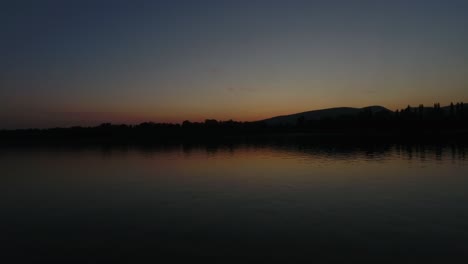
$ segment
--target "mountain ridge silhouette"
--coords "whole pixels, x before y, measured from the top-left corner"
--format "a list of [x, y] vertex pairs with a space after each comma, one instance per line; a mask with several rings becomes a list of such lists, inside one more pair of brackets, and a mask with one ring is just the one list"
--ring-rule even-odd
[[337, 107], [321, 109], [314, 110], [284, 115], [277, 116], [261, 120], [258, 121], [263, 122], [269, 125], [292, 125], [297, 123], [298, 118], [304, 117], [305, 121], [325, 119], [328, 118], [337, 118], [341, 116], [356, 116], [360, 113], [367, 111], [371, 111], [372, 113], [385, 112], [391, 113], [392, 111], [382, 106], [376, 105], [369, 106], [360, 108], [348, 107]]

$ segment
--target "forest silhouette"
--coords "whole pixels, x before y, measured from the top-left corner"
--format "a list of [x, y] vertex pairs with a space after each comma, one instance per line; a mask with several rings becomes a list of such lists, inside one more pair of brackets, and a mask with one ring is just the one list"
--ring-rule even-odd
[[232, 120], [220, 121], [213, 119], [207, 119], [203, 122], [193, 122], [186, 120], [182, 124], [145, 122], [137, 125], [114, 124], [106, 123], [93, 127], [79, 127], [39, 129], [4, 130], [0, 131], [0, 141], [7, 142], [20, 141], [61, 141], [65, 140], [119, 142], [161, 142], [171, 140], [233, 140], [240, 137], [246, 137], [258, 140], [265, 137], [297, 135], [320, 138], [357, 137], [363, 140], [397, 138], [412, 138], [434, 140], [464, 138], [468, 135], [468, 112], [463, 103], [452, 103], [448, 106], [442, 107], [436, 102], [433, 106], [427, 107], [420, 105], [416, 107], [409, 106], [392, 112], [386, 109], [376, 111], [369, 107], [352, 115], [340, 115], [310, 120], [299, 114], [292, 123], [269, 124], [265, 121], [241, 122]]

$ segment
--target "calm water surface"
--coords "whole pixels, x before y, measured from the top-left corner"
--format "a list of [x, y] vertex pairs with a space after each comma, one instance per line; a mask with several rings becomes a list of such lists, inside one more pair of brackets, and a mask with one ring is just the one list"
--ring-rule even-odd
[[328, 260], [396, 260], [400, 261], [461, 259], [468, 256], [468, 162], [465, 157], [466, 148], [454, 145], [434, 146], [407, 146], [399, 145], [356, 147], [282, 145], [180, 146], [144, 148], [132, 147], [110, 147], [68, 148], [62, 147], [0, 148], [1, 258], [12, 263], [66, 262], [87, 263], [110, 261], [153, 263], [162, 256], [202, 256], [221, 257], [225, 260], [255, 256], [272, 260], [302, 258]]

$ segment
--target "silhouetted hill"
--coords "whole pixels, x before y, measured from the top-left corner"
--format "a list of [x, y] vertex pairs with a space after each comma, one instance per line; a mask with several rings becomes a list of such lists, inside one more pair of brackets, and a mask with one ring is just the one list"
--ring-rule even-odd
[[268, 125], [293, 125], [297, 124], [298, 120], [303, 117], [305, 122], [310, 121], [326, 119], [334, 119], [342, 117], [355, 117], [361, 113], [364, 113], [370, 111], [375, 114], [381, 112], [391, 113], [391, 111], [384, 107], [380, 106], [370, 106], [362, 108], [342, 107], [331, 108], [304, 112], [287, 115], [273, 117], [268, 119], [260, 120]]
[[408, 106], [393, 112], [381, 106], [372, 106], [361, 108], [344, 107], [325, 109], [275, 117], [257, 122], [241, 122], [232, 120], [222, 121], [208, 119], [203, 122], [191, 122], [187, 120], [180, 124], [144, 122], [138, 125], [118, 125], [107, 123], [94, 127], [77, 127], [44, 129], [0, 130], [0, 143], [23, 142], [109, 142], [116, 143], [137, 142], [144, 143], [155, 142], [221, 140], [228, 142], [244, 138], [258, 140], [263, 138], [301, 134], [313, 138], [346, 138], [346, 140], [354, 140], [358, 138], [363, 141], [399, 139], [408, 140], [425, 139], [432, 142], [445, 139], [468, 139], [468, 114], [462, 102], [442, 107], [436, 102], [432, 107], [426, 107], [421, 104], [417, 107]]

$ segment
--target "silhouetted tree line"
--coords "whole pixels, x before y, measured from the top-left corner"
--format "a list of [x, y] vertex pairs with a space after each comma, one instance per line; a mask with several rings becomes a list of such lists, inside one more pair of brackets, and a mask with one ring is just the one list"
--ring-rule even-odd
[[461, 101], [442, 108], [438, 102], [431, 107], [420, 105], [416, 107], [408, 106], [403, 109], [399, 109], [393, 112], [383, 110], [375, 112], [368, 108], [356, 115], [345, 115], [332, 118], [324, 118], [317, 120], [308, 120], [303, 116], [299, 116], [295, 123], [276, 125], [269, 125], [265, 122], [242, 122], [230, 120], [226, 121], [220, 121], [213, 119], [208, 119], [203, 122], [191, 122], [187, 120], [180, 124], [147, 122], [136, 125], [118, 125], [107, 123], [94, 127], [81, 127], [0, 131], [0, 140], [6, 141], [14, 139], [29, 140], [49, 140], [64, 139], [87, 140], [91, 139], [115, 141], [161, 140], [203, 138], [207, 139], [219, 137], [258, 136], [277, 134], [299, 133], [317, 135], [376, 135], [399, 136], [410, 134], [417, 136], [422, 136], [428, 134], [441, 133], [468, 136], [468, 112]]
[[[431, 107], [426, 107], [421, 104], [417, 107], [413, 107], [409, 105], [403, 109], [398, 109], [394, 112], [385, 110], [375, 111], [375, 112], [368, 108], [355, 115], [344, 115], [333, 118], [324, 118], [317, 120], [305, 120], [304, 116], [298, 116], [295, 127], [304, 130], [343, 131], [362, 131], [395, 132], [399, 133], [429, 131], [451, 131], [468, 129], [468, 112], [465, 108], [463, 102], [457, 104], [452, 103], [447, 107], [441, 107], [440, 103], [436, 103]], [[284, 124], [280, 127], [287, 128], [293, 126]]]
[[395, 117], [399, 119], [410, 120], [414, 120], [418, 119], [434, 121], [437, 120], [462, 120], [467, 118], [467, 114], [464, 108], [464, 102], [454, 104], [453, 101], [448, 107], [442, 108], [440, 107], [440, 103], [436, 103], [431, 107], [425, 107], [421, 104], [417, 109], [407, 105], [407, 108], [395, 111]]

